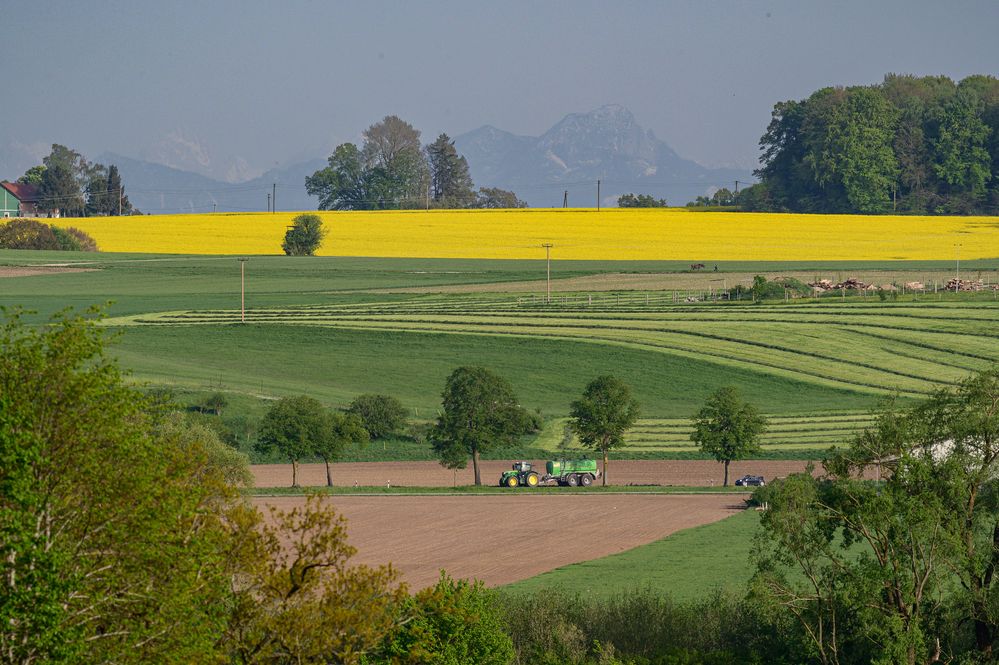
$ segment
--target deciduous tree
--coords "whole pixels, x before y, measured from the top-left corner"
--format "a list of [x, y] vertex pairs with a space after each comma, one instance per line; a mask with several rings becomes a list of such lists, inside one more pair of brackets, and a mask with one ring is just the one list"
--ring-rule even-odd
[[297, 477], [298, 463], [303, 457], [313, 454], [331, 435], [332, 429], [331, 414], [323, 405], [313, 398], [305, 396], [283, 398], [275, 403], [264, 416], [258, 435], [257, 447], [260, 452], [275, 451], [291, 463], [293, 472], [292, 487], [298, 487]]
[[292, 227], [286, 231], [282, 247], [286, 255], [293, 256], [312, 256], [321, 245], [323, 240], [327, 233], [323, 226], [322, 219], [316, 214], [301, 214], [292, 219]]
[[573, 402], [570, 411], [571, 419], [570, 424], [583, 446], [601, 451], [603, 458], [603, 485], [607, 484], [608, 451], [625, 445], [624, 433], [633, 426], [639, 415], [639, 406], [636, 400], [632, 398], [630, 389], [626, 384], [612, 376], [601, 376], [590, 382], [585, 388], [581, 399]]
[[359, 417], [364, 428], [372, 439], [387, 437], [401, 429], [406, 421], [407, 411], [399, 400], [387, 395], [365, 394], [353, 399], [347, 411]]
[[469, 455], [473, 462], [475, 485], [481, 485], [479, 462], [481, 453], [512, 444], [518, 436], [526, 432], [531, 423], [530, 415], [519, 404], [508, 381], [481, 367], [458, 367], [448, 377], [443, 393], [442, 409], [435, 425], [430, 431], [429, 439], [442, 464], [450, 468], [465, 468]]
[[766, 430], [766, 419], [750, 404], [742, 400], [734, 387], [722, 387], [709, 396], [705, 404], [693, 418], [693, 431], [690, 436], [692, 441], [703, 451], [724, 464], [724, 486], [728, 485], [730, 461], [745, 458], [760, 451], [759, 436]]

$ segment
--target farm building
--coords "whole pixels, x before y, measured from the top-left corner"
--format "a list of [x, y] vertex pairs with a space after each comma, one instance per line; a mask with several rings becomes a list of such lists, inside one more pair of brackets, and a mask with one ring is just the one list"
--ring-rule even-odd
[[[2, 181], [0, 185], [0, 217], [37, 217], [42, 215], [37, 205], [39, 199], [37, 186], [31, 184]], [[59, 217], [58, 211], [54, 211], [47, 216]]]

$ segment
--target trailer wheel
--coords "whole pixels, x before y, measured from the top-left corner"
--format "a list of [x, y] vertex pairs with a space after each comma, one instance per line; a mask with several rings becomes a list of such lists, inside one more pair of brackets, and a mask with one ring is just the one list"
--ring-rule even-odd
[[590, 487], [593, 482], [593, 477], [588, 474], [582, 474], [579, 479], [581, 486], [586, 487]]
[[579, 483], [579, 477], [575, 474], [570, 474], [566, 479], [566, 485], [570, 487], [576, 487]]
[[539, 484], [539, 477], [537, 473], [531, 473], [527, 474], [526, 481], [526, 485], [530, 487], [537, 487]]
[[512, 475], [507, 478], [506, 483], [507, 486], [513, 488], [517, 487], [519, 484], [518, 478]]

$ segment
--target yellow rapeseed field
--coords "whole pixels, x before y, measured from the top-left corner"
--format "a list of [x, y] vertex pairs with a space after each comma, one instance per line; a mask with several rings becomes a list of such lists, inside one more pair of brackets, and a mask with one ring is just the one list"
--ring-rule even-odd
[[[999, 217], [864, 216], [694, 212], [681, 209], [528, 209], [524, 210], [320, 212], [328, 234], [318, 254], [331, 256], [513, 259], [544, 257], [543, 243], [554, 243], [553, 257], [560, 259], [722, 261], [749, 260], [920, 260], [999, 257]], [[76, 226], [94, 237], [102, 251], [192, 254], [280, 254], [283, 235], [296, 213], [203, 214], [47, 220], [63, 226]]]

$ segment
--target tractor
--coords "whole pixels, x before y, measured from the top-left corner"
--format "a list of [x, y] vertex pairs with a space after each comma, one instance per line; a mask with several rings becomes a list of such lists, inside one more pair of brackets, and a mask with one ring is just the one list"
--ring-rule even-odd
[[540, 485], [558, 485], [574, 487], [578, 486], [589, 487], [601, 473], [597, 468], [596, 460], [581, 459], [577, 460], [560, 459], [547, 461], [543, 475], [534, 469], [532, 463], [525, 461], [520, 461], [513, 463], [511, 471], [505, 471], [500, 478], [500, 486], [514, 488], [519, 486], [536, 487]]

